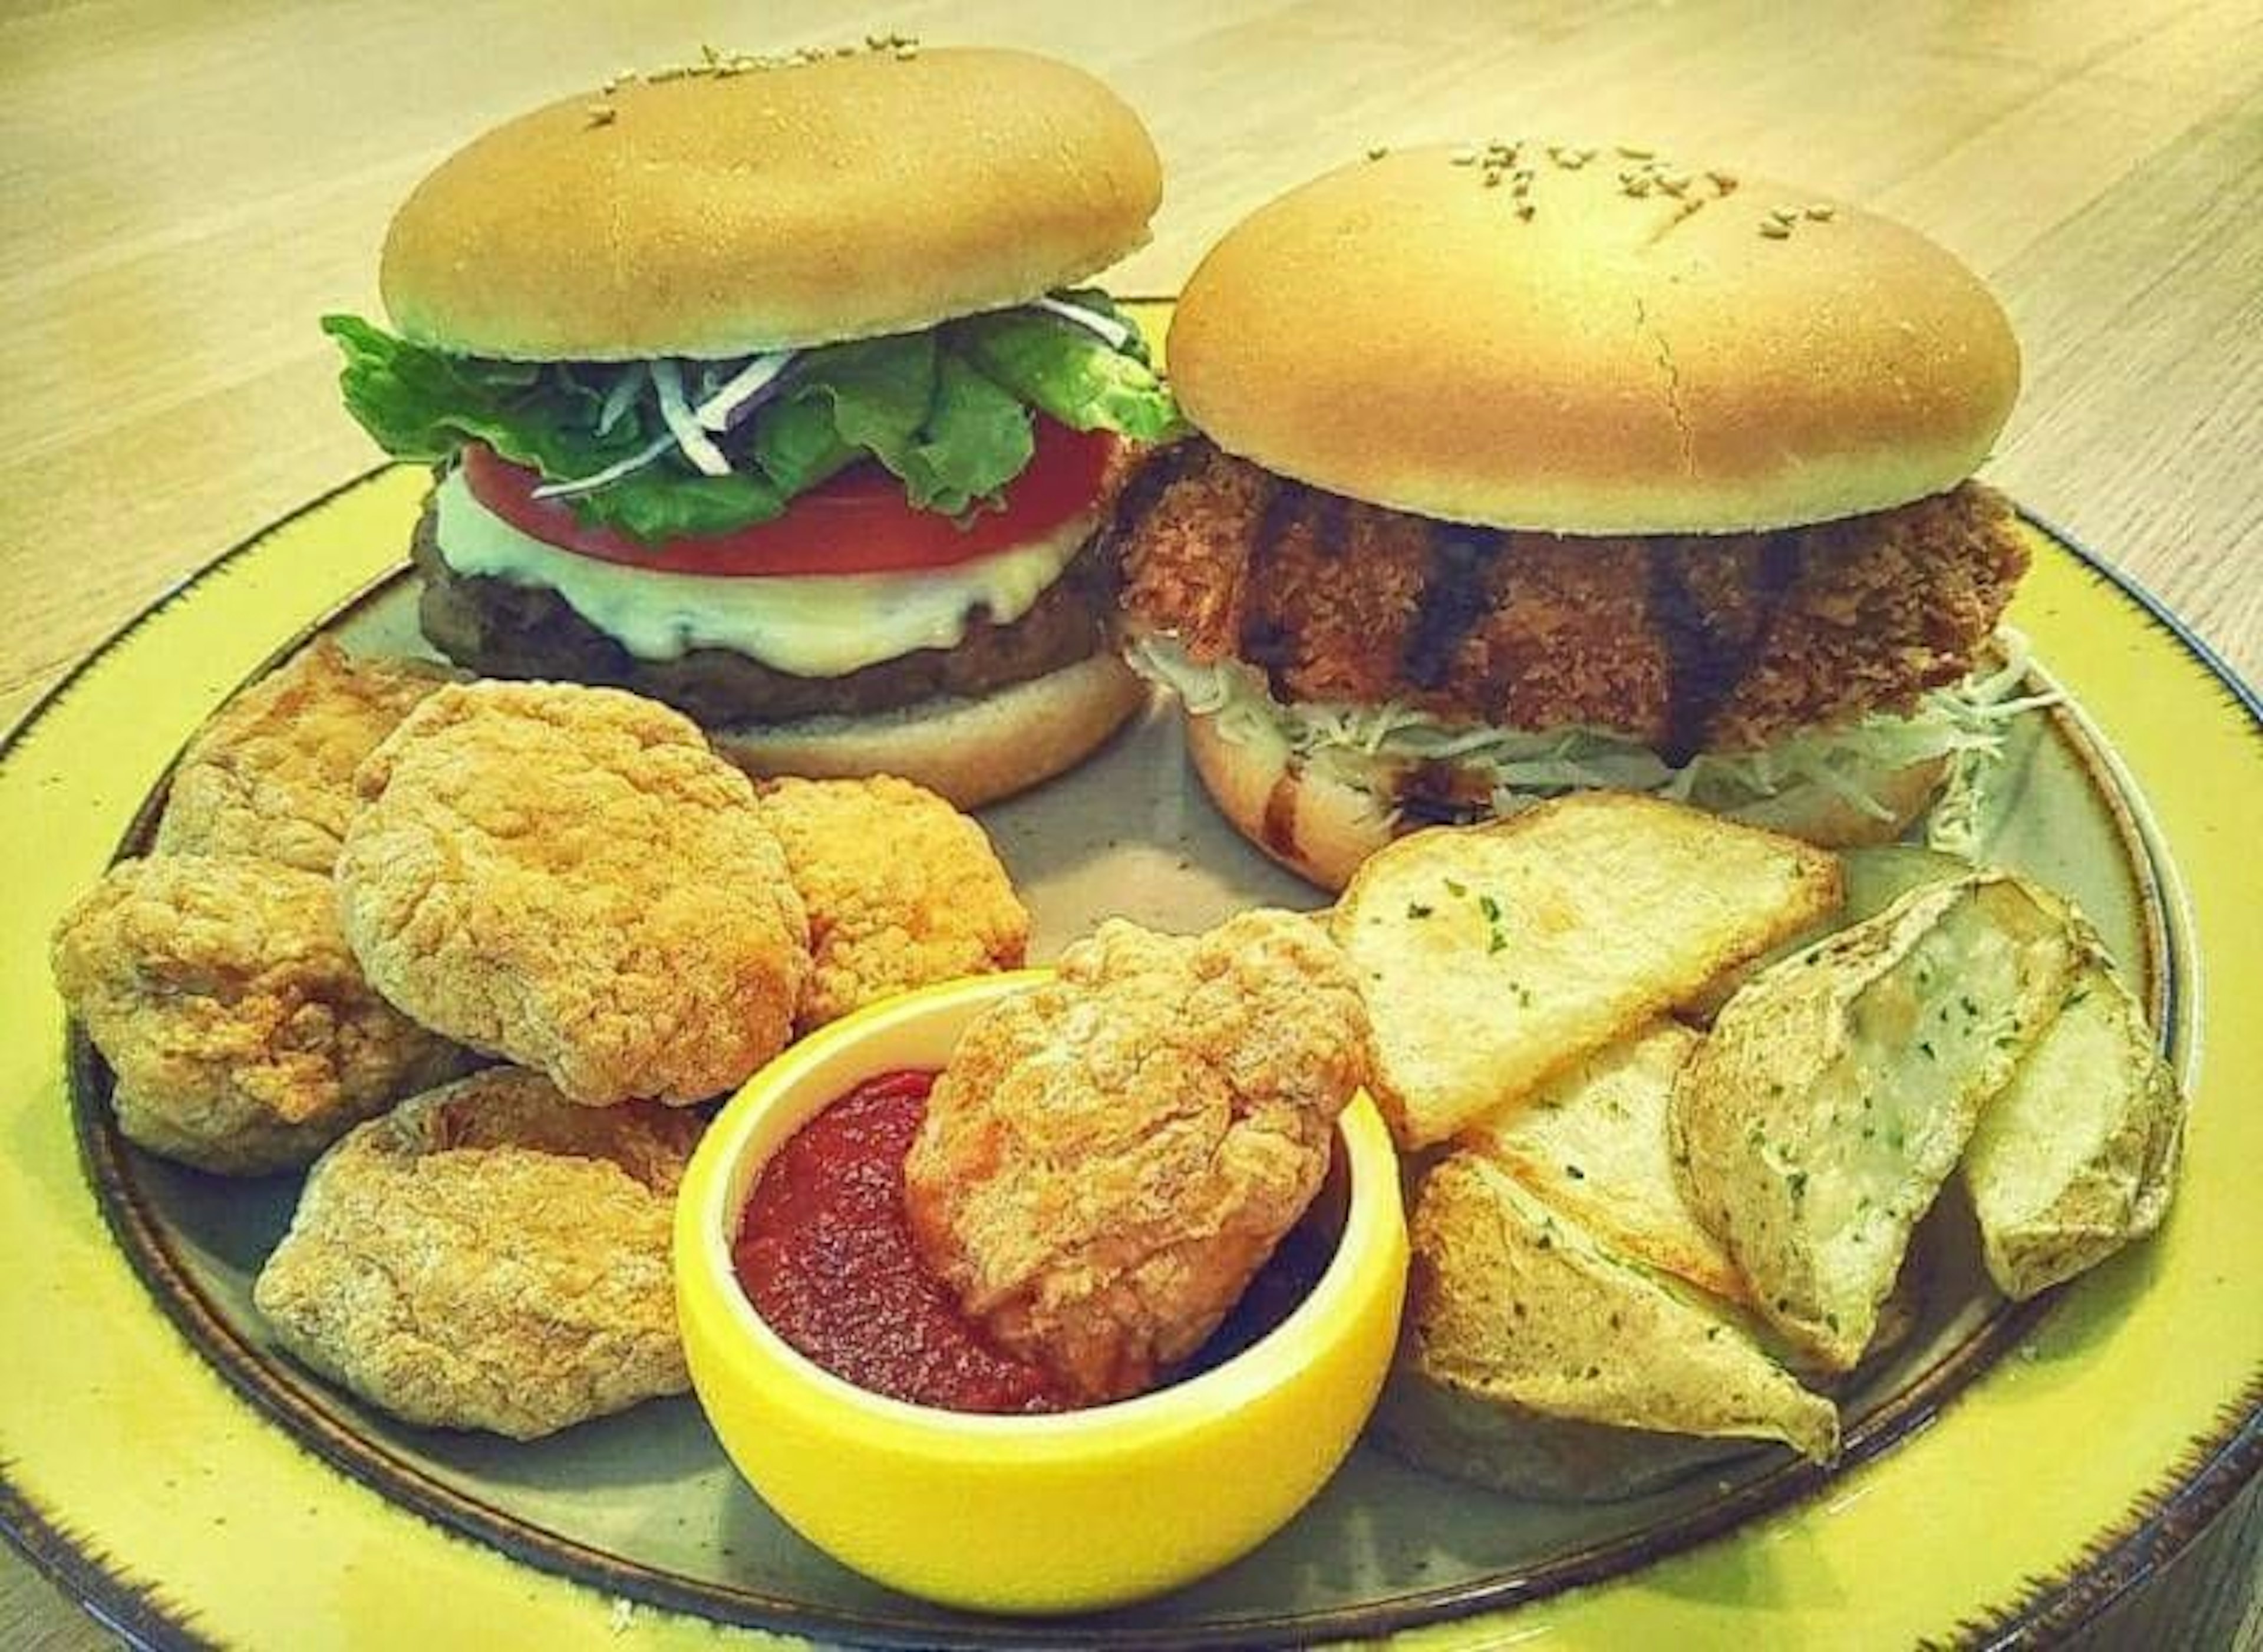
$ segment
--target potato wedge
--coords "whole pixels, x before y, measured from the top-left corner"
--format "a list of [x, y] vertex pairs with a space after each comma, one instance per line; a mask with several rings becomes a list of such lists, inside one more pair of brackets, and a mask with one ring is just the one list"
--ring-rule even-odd
[[1756, 957], [1729, 970], [1676, 1011], [1709, 1025], [1735, 990], [1766, 968], [1830, 934], [1876, 914], [1914, 888], [1968, 876], [1976, 869], [1970, 860], [1912, 844], [1895, 844], [1840, 851], [1845, 890], [1842, 906]]
[[1810, 845], [1642, 795], [1592, 792], [1566, 797], [1486, 827], [1425, 830], [1399, 840], [1365, 862], [1330, 917], [1331, 931], [1359, 968], [1376, 1028], [1377, 1065], [1371, 1085], [1403, 1147], [1432, 1145], [1488, 1112], [1522, 1100], [1552, 1074], [1693, 996], [1716, 975], [1807, 924], [1840, 899], [1838, 860]]
[[1565, 1503], [1602, 1503], [1638, 1496], [1774, 1445], [1774, 1441], [1673, 1434], [1584, 1422], [1550, 1415], [1497, 1395], [1465, 1389], [1404, 1363], [1392, 1370], [1374, 1417], [1381, 1442], [1397, 1456], [1428, 1472], [1470, 1482], [1523, 1498]]
[[1541, 1087], [1526, 1105], [1474, 1124], [1455, 1143], [1500, 1166], [1551, 1207], [1583, 1225], [1609, 1248], [1717, 1296], [1747, 1302], [1749, 1287], [1724, 1246], [1695, 1218], [1679, 1184], [1670, 1152], [1667, 1116], [1675, 1077], [1701, 1041], [1697, 1032], [1666, 1019], [1576, 1063]]
[[1504, 1170], [1475, 1154], [1456, 1153], [1439, 1163], [1425, 1180], [1411, 1225], [1415, 1259], [1400, 1380], [1432, 1384], [1508, 1413], [1681, 1435], [1781, 1440], [1818, 1461], [1836, 1455], [1839, 1422], [1833, 1404], [1801, 1387], [1761, 1349], [1732, 1310], [1694, 1292], [1673, 1288], [1645, 1268], [1617, 1257], [1577, 1221], [1554, 1211]]
[[1883, 912], [1771, 968], [1737, 993], [1679, 1077], [1670, 1114], [1676, 1161], [1698, 1218], [1724, 1241], [1751, 1284], [1759, 1312], [1828, 1370], [1851, 1368], [1869, 1341], [1915, 1226], [1959, 1161], [1986, 1102], [2002, 1090], [2066, 994], [2079, 950], [2059, 906], [2006, 873], [1978, 873], [1954, 882], [1917, 888]]
[[2022, 1300], [2088, 1269], [2130, 1240], [2154, 1231], [2165, 1214], [2173, 1187], [2184, 1117], [2184, 1100], [2140, 1004], [2094, 952], [2081, 965], [2057, 1014], [2005, 1089], [1985, 1110], [1959, 1169], [1979, 1225], [1985, 1264], [1999, 1289]]

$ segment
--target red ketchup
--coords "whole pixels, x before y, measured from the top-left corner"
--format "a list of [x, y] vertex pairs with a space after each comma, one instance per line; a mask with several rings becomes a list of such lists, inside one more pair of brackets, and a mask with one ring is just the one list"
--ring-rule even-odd
[[922, 1120], [935, 1072], [906, 1070], [884, 1074], [858, 1085], [796, 1131], [767, 1163], [743, 1212], [733, 1257], [740, 1285], [763, 1319], [796, 1350], [828, 1371], [869, 1391], [910, 1402], [964, 1412], [1040, 1413], [1073, 1409], [1042, 1369], [996, 1348], [965, 1315], [949, 1287], [929, 1272], [918, 1256], [904, 1206], [904, 1161]]

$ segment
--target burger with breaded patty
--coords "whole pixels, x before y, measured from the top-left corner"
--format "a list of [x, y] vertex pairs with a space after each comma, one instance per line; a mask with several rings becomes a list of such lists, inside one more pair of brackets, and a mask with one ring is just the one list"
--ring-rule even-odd
[[437, 486], [416, 536], [424, 633], [449, 657], [483, 674], [611, 684], [672, 703], [701, 721], [723, 751], [758, 772], [904, 775], [970, 807], [1037, 782], [1084, 757], [1144, 699], [1146, 689], [1105, 645], [1105, 583], [1088, 545], [1131, 447], [1175, 433], [1175, 414], [1132, 323], [1084, 279], [1143, 243], [1160, 192], [1158, 157], [1137, 116], [1096, 80], [1065, 64], [1016, 51], [929, 50], [890, 36], [857, 48], [757, 58], [716, 54], [541, 108], [475, 140], [422, 182], [391, 224], [380, 281], [393, 332], [347, 315], [324, 321], [344, 351], [346, 405], [389, 454], [437, 465]]
[[1173, 388], [1199, 437], [1158, 454], [1124, 490], [1115, 531], [1133, 660], [1180, 692], [1197, 768], [1227, 815], [1268, 853], [1331, 888], [1392, 835], [1424, 823], [1479, 820], [1581, 786], [1654, 791], [1840, 847], [1897, 837], [1950, 786], [1963, 813], [2022, 675], [1995, 640], [1998, 620], [2028, 557], [2006, 502], [1970, 478], [2006, 419], [2019, 381], [2018, 348], [1998, 303], [1950, 253], [1888, 220], [1778, 184], [1681, 166], [1649, 150], [1503, 142], [1380, 154], [1292, 191], [1232, 229], [1191, 277], [1170, 325]]

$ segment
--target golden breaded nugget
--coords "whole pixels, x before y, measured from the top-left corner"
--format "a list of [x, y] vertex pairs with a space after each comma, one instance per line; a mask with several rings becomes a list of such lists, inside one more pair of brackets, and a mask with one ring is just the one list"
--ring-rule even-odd
[[1199, 937], [1167, 937], [1116, 920], [1063, 954], [1057, 980], [1001, 1002], [970, 1025], [935, 1088], [906, 1166], [906, 1206], [923, 1257], [1001, 1344], [1051, 1370], [1073, 1392], [1093, 1402], [1138, 1393], [1205, 1340], [1318, 1191], [1329, 1161], [1334, 1122], [1364, 1076], [1368, 1025], [1347, 962], [1314, 923], [1288, 912], [1253, 911]]
[[622, 692], [560, 685], [487, 682], [445, 688], [424, 701], [364, 765], [358, 785], [366, 804], [350, 825], [336, 873], [346, 935], [379, 990], [422, 1022], [545, 1073], [574, 1101], [601, 1106], [635, 1098], [693, 1103], [738, 1084], [786, 1043], [809, 966], [806, 917], [745, 776], [711, 751], [696, 727], [676, 712]]
[[160, 853], [250, 854], [324, 874], [330, 873], [356, 800], [352, 779], [359, 764], [421, 699], [449, 679], [436, 667], [412, 661], [351, 658], [332, 641], [319, 641], [226, 705], [190, 744], [174, 775], [154, 847]]
[[776, 779], [760, 783], [758, 799], [763, 821], [777, 838], [809, 917], [813, 968], [800, 1004], [797, 1026], [805, 1032], [873, 1002], [916, 987], [956, 977], [1018, 967], [1025, 954], [1030, 920], [980, 825], [932, 792], [893, 776], [859, 779]]
[[394, 1415], [414, 1423], [530, 1438], [689, 1386], [675, 1315], [669, 1251], [674, 1195], [703, 1125], [698, 1117], [640, 1103], [596, 1111], [572, 1105], [538, 1075], [496, 1067], [416, 1098], [344, 1137], [313, 1169], [290, 1230], [257, 1277], [253, 1300], [293, 1355]]
[[340, 932], [329, 879], [271, 860], [217, 854], [122, 861], [65, 916], [54, 938], [53, 963], [61, 994], [117, 1076], [112, 1100], [121, 1133], [152, 1152], [217, 1173], [253, 1175], [307, 1163], [346, 1130], [404, 1096], [459, 1074], [472, 1063], [469, 1054], [406, 1018], [370, 988]]

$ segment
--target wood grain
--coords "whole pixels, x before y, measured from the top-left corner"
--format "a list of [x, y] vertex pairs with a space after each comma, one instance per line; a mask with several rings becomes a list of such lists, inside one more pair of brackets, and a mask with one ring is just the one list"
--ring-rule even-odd
[[[1101, 71], [1148, 116], [1166, 159], [1169, 192], [1154, 241], [1114, 278], [1119, 291], [1169, 288], [1225, 226], [1269, 195], [1375, 142], [1519, 134], [1632, 138], [1811, 183], [1907, 218], [1963, 253], [2003, 294], [2027, 351], [2027, 392], [1988, 475], [2154, 590], [2251, 677], [2263, 661], [2263, 8], [2248, 0], [1877, 5], [1406, 4], [1212, 0], [1126, 9], [992, 4], [677, 6], [669, 29], [594, 0], [214, 6], [19, 0], [0, 21], [0, 726], [158, 592], [284, 511], [369, 467], [376, 456], [336, 405], [333, 360], [312, 322], [325, 308], [374, 308], [374, 252], [391, 209], [422, 171], [479, 127], [629, 65], [690, 56], [700, 41], [765, 48], [883, 30], [1051, 49]], [[2254, 1607], [2259, 1499], [2252, 1490], [2235, 1518], [2097, 1632], [2134, 1645], [2263, 1641]], [[11, 1555], [0, 1559], [0, 1643], [43, 1648], [100, 1644], [102, 1635]]]

